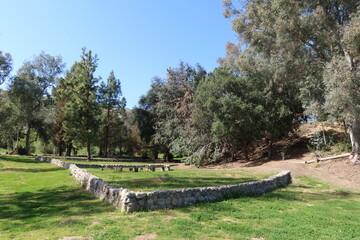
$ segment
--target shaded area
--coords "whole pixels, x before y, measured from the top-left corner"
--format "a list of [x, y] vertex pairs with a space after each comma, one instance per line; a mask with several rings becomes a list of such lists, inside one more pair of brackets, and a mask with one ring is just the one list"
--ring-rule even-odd
[[63, 186], [63, 187], [48, 189], [43, 189], [33, 192], [27, 192], [13, 193], [10, 195], [0, 195], [0, 219], [19, 220], [23, 220], [40, 217], [40, 216], [45, 219], [50, 217], [57, 216], [68, 217], [76, 215], [86, 216], [106, 211], [110, 211], [114, 210], [114, 207], [101, 201], [96, 200], [96, 198], [81, 189], [74, 189], [74, 187]]
[[12, 171], [19, 172], [46, 172], [57, 171], [61, 171], [64, 169], [57, 167], [53, 167], [55, 168], [8, 168], [0, 169], [0, 172], [8, 172]]
[[6, 155], [0, 155], [0, 160], [12, 162], [23, 163], [42, 163], [42, 162], [35, 160], [33, 156], [22, 156]]

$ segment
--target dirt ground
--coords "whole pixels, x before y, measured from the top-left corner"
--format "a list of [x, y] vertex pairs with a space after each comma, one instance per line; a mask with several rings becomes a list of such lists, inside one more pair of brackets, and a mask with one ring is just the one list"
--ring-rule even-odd
[[[212, 165], [203, 167], [209, 169], [245, 169], [257, 172], [279, 172], [283, 170], [290, 170], [293, 176], [305, 176], [318, 179], [336, 186], [340, 188], [358, 191], [360, 191], [360, 163], [353, 163], [347, 158], [333, 160], [323, 161], [319, 163], [315, 163], [305, 164], [305, 161], [314, 160], [314, 158], [311, 153], [306, 153], [299, 158], [284, 160], [261, 162], [236, 162], [224, 163], [216, 165]], [[193, 166], [189, 166], [181, 165], [182, 168], [196, 168]]]
[[248, 163], [230, 163], [217, 166], [211, 168], [226, 168], [230, 169], [235, 168], [240, 168], [263, 172], [289, 170], [291, 171], [293, 176], [305, 176], [315, 178], [345, 189], [360, 190], [360, 164], [352, 163], [349, 159], [345, 158], [341, 159], [324, 161], [319, 163], [315, 163], [305, 164], [305, 161], [314, 160], [310, 153], [300, 159], [292, 159], [280, 161], [271, 161], [260, 164], [253, 165]]
[[[252, 151], [251, 161], [238, 161], [206, 166], [202, 168], [215, 169], [247, 169], [252, 171], [265, 172], [279, 172], [283, 170], [291, 170], [293, 176], [305, 176], [318, 179], [336, 186], [340, 188], [345, 189], [360, 191], [360, 163], [354, 163], [350, 161], [348, 157], [339, 159], [324, 161], [317, 163], [305, 163], [306, 161], [315, 160], [315, 156], [309, 150], [307, 146], [310, 139], [314, 136], [316, 132], [323, 130], [326, 136], [335, 140], [344, 136], [344, 131], [341, 125], [332, 125], [321, 123], [314, 124], [312, 123], [306, 123], [300, 127], [296, 134], [288, 138], [274, 144], [274, 150], [273, 158], [269, 160], [263, 156], [266, 151], [265, 147], [261, 145], [255, 146]], [[281, 160], [282, 158], [279, 153], [282, 151], [286, 151], [286, 160]], [[330, 150], [324, 155], [334, 155]], [[190, 166], [180, 165], [184, 168], [196, 168]]]
[[[278, 143], [278, 149], [286, 149], [286, 160], [281, 160], [280, 155], [269, 161], [262, 159], [258, 159], [257, 161], [243, 162], [239, 161], [237, 162], [225, 163], [213, 166], [209, 166], [209, 168], [232, 169], [248, 169], [253, 171], [266, 172], [279, 172], [283, 170], [291, 170], [293, 176], [305, 176], [318, 179], [336, 186], [340, 188], [345, 189], [360, 191], [360, 163], [354, 163], [350, 161], [348, 157], [340, 159], [331, 160], [314, 163], [305, 164], [306, 161], [315, 160], [315, 156], [308, 149], [307, 145], [310, 138], [314, 136], [317, 131], [324, 130], [325, 134], [327, 137], [331, 136], [334, 141], [338, 138], [344, 136], [344, 131], [341, 125], [337, 124], [311, 123], [306, 123], [301, 126], [296, 134], [292, 138]], [[329, 155], [333, 155], [330, 151]]]

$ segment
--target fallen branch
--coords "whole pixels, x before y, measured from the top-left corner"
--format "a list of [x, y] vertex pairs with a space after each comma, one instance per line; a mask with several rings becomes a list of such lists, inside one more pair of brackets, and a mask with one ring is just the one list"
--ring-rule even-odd
[[333, 160], [334, 159], [342, 158], [350, 156], [350, 153], [345, 153], [347, 154], [343, 154], [329, 157], [321, 158], [316, 158], [315, 160], [305, 161], [305, 164], [309, 163], [313, 163], [315, 162], [317, 163], [321, 161]]

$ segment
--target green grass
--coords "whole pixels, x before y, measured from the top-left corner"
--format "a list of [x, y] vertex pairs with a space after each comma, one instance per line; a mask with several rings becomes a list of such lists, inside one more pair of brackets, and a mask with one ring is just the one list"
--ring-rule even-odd
[[110, 184], [115, 186], [124, 187], [130, 190], [137, 191], [147, 191], [161, 189], [169, 189], [180, 188], [199, 187], [214, 186], [230, 184], [236, 184], [246, 182], [259, 180], [270, 176], [272, 174], [256, 174], [243, 170], [210, 170], [204, 169], [186, 170], [173, 167], [173, 171], [168, 171], [164, 172], [157, 168], [155, 172], [144, 170], [145, 171], [133, 172], [125, 169], [121, 172], [117, 170], [112, 170], [105, 168], [104, 170], [98, 169], [88, 168], [87, 171], [101, 178]]
[[[121, 213], [111, 206], [96, 199], [86, 192], [82, 191], [69, 174], [68, 170], [64, 170], [47, 163], [39, 163], [27, 157], [16, 157], [0, 156], [0, 239], [57, 239], [68, 236], [76, 236], [93, 237], [93, 239], [132, 239], [137, 236], [147, 234], [155, 234], [158, 239], [240, 239], [263, 238], [267, 240], [276, 239], [360, 239], [359, 225], [360, 219], [360, 194], [335, 188], [316, 180], [304, 177], [294, 179], [294, 183], [288, 187], [260, 196], [235, 199], [209, 204], [204, 204], [173, 210], [166, 210], [150, 212], [129, 213]], [[130, 173], [136, 178], [138, 173]]]
[[5, 154], [8, 150], [4, 148], [0, 148], [0, 154]]

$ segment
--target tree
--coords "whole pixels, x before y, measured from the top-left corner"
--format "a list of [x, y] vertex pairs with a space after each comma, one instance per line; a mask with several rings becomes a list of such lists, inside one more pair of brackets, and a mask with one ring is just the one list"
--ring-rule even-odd
[[2, 50], [1, 52], [0, 50], [0, 85], [4, 82], [9, 75], [12, 70], [12, 58], [10, 54], [8, 53], [3, 54]]
[[126, 104], [126, 101], [124, 97], [121, 98], [122, 94], [120, 80], [116, 79], [115, 75], [113, 71], [111, 71], [106, 84], [104, 83], [101, 84], [99, 91], [100, 96], [99, 97], [101, 107], [103, 110], [103, 134], [102, 138], [104, 143], [103, 148], [104, 152], [103, 153], [106, 158], [108, 156], [109, 146], [115, 142], [115, 135], [114, 135], [116, 127], [120, 127], [121, 123], [120, 115], [124, 113], [125, 108]]
[[91, 158], [91, 145], [96, 142], [98, 136], [98, 132], [100, 120], [98, 116], [100, 115], [100, 107], [98, 101], [97, 88], [96, 84], [100, 79], [93, 77], [97, 67], [97, 55], [93, 55], [91, 51], [87, 51], [83, 48], [80, 62], [75, 62], [67, 76], [66, 80], [67, 82], [67, 90], [69, 91], [68, 98], [64, 106], [64, 118], [63, 126], [67, 136], [67, 139], [73, 140], [73, 143], [79, 146], [85, 146], [87, 150], [87, 157], [89, 161]]
[[155, 106], [158, 101], [158, 95], [157, 97], [158, 88], [163, 84], [160, 78], [155, 77], [152, 81], [151, 87], [147, 94], [140, 97], [139, 102], [139, 106], [133, 109], [134, 117], [134, 121], [137, 126], [140, 139], [148, 146], [148, 148], [152, 150], [152, 154], [154, 159], [158, 158], [158, 153], [160, 149], [160, 146], [154, 142], [154, 136], [156, 132], [155, 127], [156, 121], [156, 117]]
[[57, 76], [63, 71], [64, 65], [60, 56], [54, 57], [42, 52], [31, 61], [26, 61], [18, 71], [17, 75], [11, 80], [9, 88], [9, 97], [17, 111], [22, 117], [23, 123], [26, 127], [25, 153], [29, 155], [31, 130], [34, 128], [40, 133], [43, 129], [43, 119], [41, 113], [45, 106], [49, 103], [50, 95], [48, 91], [50, 87], [54, 84]]
[[178, 68], [171, 68], [167, 69], [167, 78], [162, 81], [158, 81], [156, 92], [157, 103], [154, 106], [154, 111], [156, 114], [156, 118], [154, 142], [163, 147], [166, 155], [171, 158], [171, 151], [176, 154], [184, 155], [188, 155], [193, 152], [194, 145], [190, 144], [194, 139], [194, 135], [195, 131], [192, 126], [191, 119], [192, 112], [191, 111], [194, 93], [199, 84], [206, 77], [206, 72], [199, 64], [195, 68], [181, 62]]
[[360, 88], [360, 8], [352, 17], [351, 21], [346, 24], [342, 33], [343, 54], [338, 54], [333, 56], [330, 62], [327, 63], [324, 73], [325, 85], [326, 87], [325, 108], [331, 117], [337, 120], [349, 123], [350, 127], [350, 137], [354, 156], [353, 157], [353, 161], [359, 161], [360, 153], [360, 98], [359, 94]]
[[7, 92], [0, 90], [0, 123], [1, 121], [0, 128], [0, 145], [5, 148], [10, 149], [10, 153], [14, 153], [17, 149], [19, 141], [21, 137], [21, 131], [23, 127], [23, 124], [21, 120], [21, 114], [18, 113], [12, 103], [9, 99]]
[[[282, 88], [290, 90], [285, 96], [290, 97], [297, 92], [301, 93], [300, 97], [309, 114], [318, 119], [324, 119], [330, 115], [336, 115], [338, 108], [330, 108], [325, 106], [331, 104], [329, 97], [335, 82], [329, 76], [330, 65], [337, 66], [336, 69], [344, 69], [343, 59], [347, 59], [349, 69], [354, 69], [354, 55], [350, 54], [347, 42], [344, 38], [347, 26], [354, 28], [353, 24], [356, 18], [354, 14], [357, 10], [360, 3], [356, 0], [338, 0], [320, 1], [306, 0], [302, 1], [290, 0], [260, 0], [240, 1], [243, 5], [242, 12], [235, 8], [232, 0], [224, 0], [225, 16], [233, 18], [233, 30], [239, 34], [239, 38], [246, 47], [244, 62], [243, 52], [236, 61], [234, 65], [243, 71], [253, 75], [258, 73], [262, 76], [270, 76], [268, 83], [274, 86], [277, 92], [282, 92]], [[351, 111], [352, 118], [348, 120], [352, 123], [351, 136], [357, 136], [352, 139], [357, 143], [360, 138], [359, 124], [354, 109], [347, 108]], [[347, 88], [348, 81], [338, 81], [340, 85], [344, 83], [343, 87]], [[360, 150], [356, 147], [358, 143], [354, 145], [354, 151], [358, 154]]]
[[57, 83], [52, 92], [55, 100], [55, 115], [53, 121], [53, 140], [54, 145], [58, 147], [57, 148], [59, 156], [62, 156], [65, 149], [67, 149], [66, 154], [68, 156], [70, 155], [72, 146], [72, 139], [68, 134], [67, 136], [63, 126], [65, 119], [64, 107], [71, 94], [71, 89], [68, 85], [68, 81], [72, 76], [70, 72], [67, 72], [65, 78], [58, 78]]
[[234, 161], [239, 150], [243, 150], [246, 159], [248, 160], [247, 149], [250, 143], [258, 139], [264, 129], [264, 118], [265, 112], [264, 105], [263, 88], [260, 81], [238, 76], [225, 67], [220, 67], [215, 70], [199, 87], [196, 92], [195, 99], [194, 120], [197, 128], [200, 134], [209, 136], [206, 142], [201, 145], [192, 157], [192, 161], [199, 164], [206, 159], [215, 161], [229, 153]]

